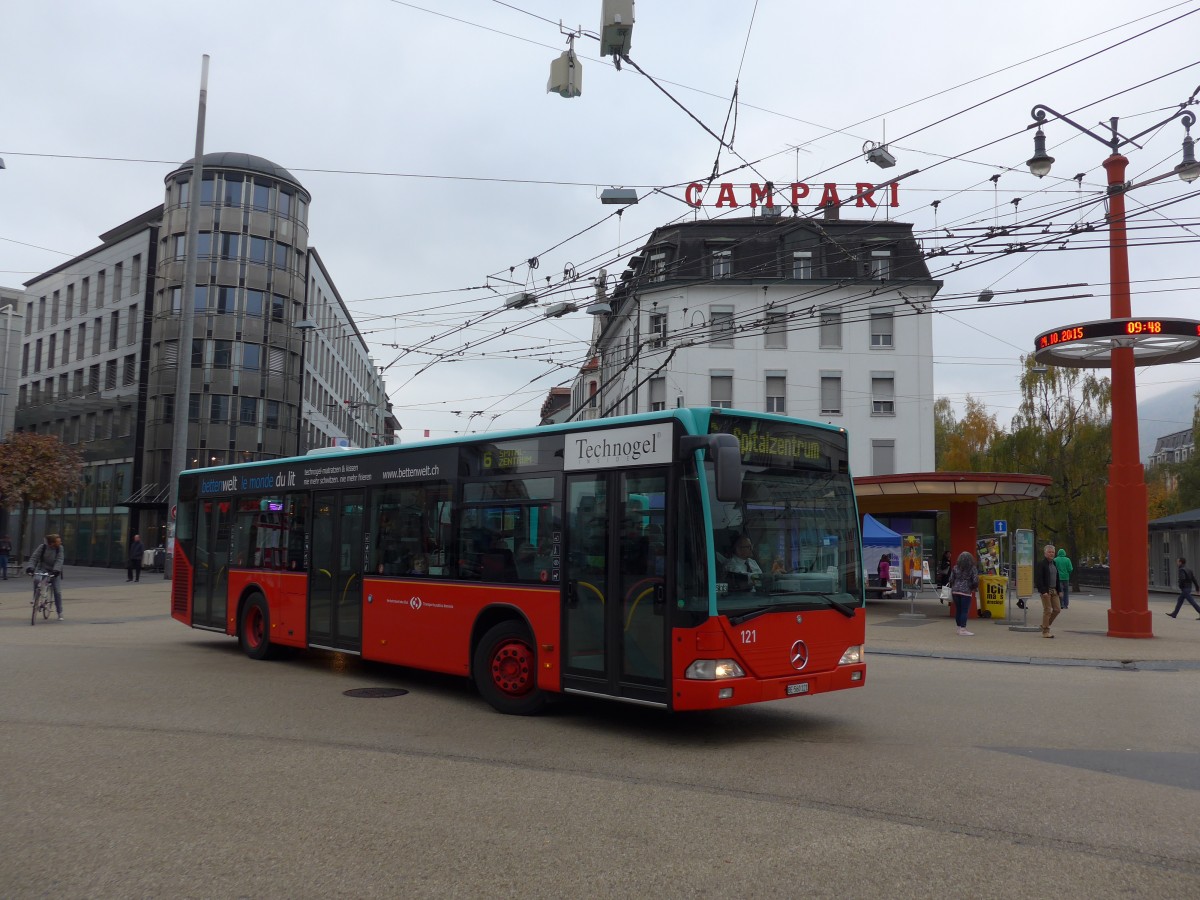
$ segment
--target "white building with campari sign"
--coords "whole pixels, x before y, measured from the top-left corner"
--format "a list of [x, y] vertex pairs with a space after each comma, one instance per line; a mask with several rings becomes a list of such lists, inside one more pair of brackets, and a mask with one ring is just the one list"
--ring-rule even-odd
[[[573, 385], [568, 417], [577, 420], [656, 410], [672, 406], [705, 406], [775, 413], [844, 426], [850, 435], [850, 466], [854, 475], [881, 475], [934, 469], [934, 440], [931, 303], [942, 283], [933, 279], [908, 223], [840, 217], [843, 208], [864, 206], [863, 188], [839, 207], [828, 200], [835, 187], [827, 184], [821, 194], [828, 204], [815, 217], [799, 214], [800, 207], [762, 206], [765, 189], [756, 186], [755, 208], [731, 211], [731, 203], [750, 201], [749, 191], [740, 199], [731, 185], [713, 185], [720, 216], [657, 228], [630, 261], [607, 298], [613, 312], [596, 316], [590, 358]], [[703, 198], [703, 191], [688, 189], [690, 202]], [[779, 196], [803, 195], [799, 185]], [[892, 206], [897, 195], [890, 190], [885, 203]]]

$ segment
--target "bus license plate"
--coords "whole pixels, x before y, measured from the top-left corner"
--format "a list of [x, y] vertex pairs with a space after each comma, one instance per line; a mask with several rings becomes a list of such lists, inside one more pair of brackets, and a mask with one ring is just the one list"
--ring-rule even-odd
[[795, 695], [807, 693], [809, 690], [809, 683], [803, 682], [804, 683], [789, 684], [786, 688], [787, 695]]

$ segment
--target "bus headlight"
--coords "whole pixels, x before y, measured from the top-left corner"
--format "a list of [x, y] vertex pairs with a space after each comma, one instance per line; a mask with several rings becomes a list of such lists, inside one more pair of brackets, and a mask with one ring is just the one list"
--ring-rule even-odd
[[694, 661], [686, 670], [685, 677], [692, 680], [714, 680], [744, 677], [745, 673], [741, 667], [733, 659], [705, 659]]
[[839, 661], [839, 665], [849, 665], [862, 663], [864, 651], [863, 645], [856, 645], [848, 648], [843, 654]]

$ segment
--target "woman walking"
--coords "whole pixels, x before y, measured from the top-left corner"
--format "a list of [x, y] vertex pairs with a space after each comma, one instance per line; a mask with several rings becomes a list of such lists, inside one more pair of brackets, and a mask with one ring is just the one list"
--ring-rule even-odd
[[959, 554], [956, 564], [950, 574], [950, 583], [952, 598], [954, 605], [957, 634], [970, 637], [973, 633], [967, 630], [966, 625], [974, 592], [978, 586], [979, 579], [977, 567], [973, 555], [966, 550]]

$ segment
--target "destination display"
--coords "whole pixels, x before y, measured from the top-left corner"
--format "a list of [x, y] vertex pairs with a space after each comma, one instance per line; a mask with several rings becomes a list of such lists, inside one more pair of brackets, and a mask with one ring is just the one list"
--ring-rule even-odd
[[710, 421], [709, 433], [727, 433], [737, 438], [741, 449], [743, 462], [747, 464], [775, 467], [820, 469], [827, 471], [845, 471], [846, 461], [843, 436], [836, 433], [827, 434], [819, 429], [769, 421], [731, 416], [714, 415]]

